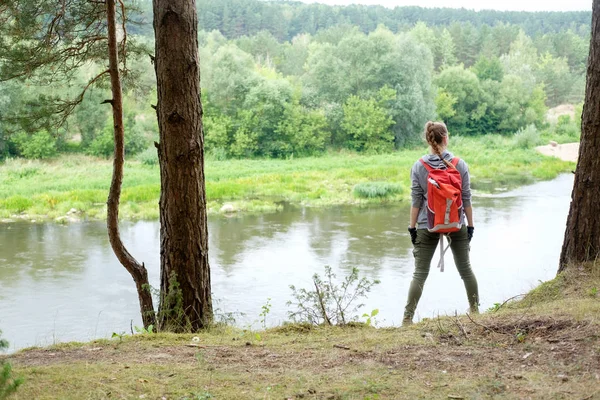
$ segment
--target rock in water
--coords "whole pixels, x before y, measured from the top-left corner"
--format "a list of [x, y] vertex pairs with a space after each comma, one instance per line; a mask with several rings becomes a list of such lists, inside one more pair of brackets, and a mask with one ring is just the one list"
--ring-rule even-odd
[[225, 213], [232, 213], [236, 211], [234, 206], [228, 202], [221, 207], [220, 212]]

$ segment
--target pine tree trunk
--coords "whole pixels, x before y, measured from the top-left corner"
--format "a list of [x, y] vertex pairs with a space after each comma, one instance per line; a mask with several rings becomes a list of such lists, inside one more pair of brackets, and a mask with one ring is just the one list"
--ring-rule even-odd
[[[176, 331], [191, 330], [195, 331], [205, 327], [212, 321], [212, 307], [206, 210], [202, 124], [202, 111], [200, 92], [196, 5], [194, 0], [154, 0], [155, 61], [158, 95], [157, 112], [160, 136], [158, 148], [161, 177], [160, 217], [161, 227], [161, 303], [159, 309], [159, 324], [161, 328]], [[174, 277], [178, 285], [169, 284]]]
[[124, 133], [122, 92], [119, 68], [116, 28], [116, 12], [114, 0], [106, 0], [108, 32], [109, 70], [111, 80], [112, 98], [109, 102], [112, 106], [113, 114], [115, 149], [113, 167], [113, 174], [107, 204], [107, 225], [110, 244], [117, 258], [132, 276], [136, 286], [139, 299], [142, 319], [145, 329], [151, 325], [155, 326], [155, 313], [149, 285], [147, 271], [144, 265], [139, 263], [127, 250], [121, 240], [118, 223], [120, 195], [123, 177], [124, 153]]
[[560, 262], [559, 272], [576, 263], [596, 260], [600, 255], [600, 93], [600, 0], [594, 0], [592, 15], [592, 32], [588, 62], [585, 102], [582, 115], [582, 130], [578, 164], [575, 175], [575, 181]]

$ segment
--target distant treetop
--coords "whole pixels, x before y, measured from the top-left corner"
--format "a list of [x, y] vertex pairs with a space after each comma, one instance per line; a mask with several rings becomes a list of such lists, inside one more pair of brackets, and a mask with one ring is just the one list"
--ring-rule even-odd
[[388, 8], [381, 6], [352, 5], [346, 6], [331, 6], [320, 4], [308, 4], [292, 1], [226, 0], [198, 0], [200, 30], [220, 30], [227, 38], [236, 38], [245, 35], [249, 36], [265, 30], [270, 32], [281, 41], [287, 41], [299, 34], [305, 33], [314, 34], [320, 30], [341, 24], [348, 24], [357, 26], [365, 33], [375, 30], [378, 25], [384, 25], [394, 32], [408, 30], [421, 20], [430, 26], [448, 26], [454, 23], [469, 23], [477, 27], [484, 25], [494, 26], [500, 23], [518, 25], [530, 36], [559, 32], [570, 29], [584, 36], [589, 35], [591, 12], [587, 11], [559, 12], [521, 12], [488, 10], [476, 11], [464, 9], [438, 8], [424, 8], [415, 6]]

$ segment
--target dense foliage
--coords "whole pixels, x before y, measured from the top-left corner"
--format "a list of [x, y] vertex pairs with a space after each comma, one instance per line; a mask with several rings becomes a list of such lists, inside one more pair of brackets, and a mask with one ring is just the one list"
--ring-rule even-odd
[[[267, 2], [248, 0], [199, 1], [199, 20], [203, 31], [199, 34], [204, 110], [205, 145], [209, 154], [218, 159], [233, 157], [285, 157], [313, 155], [331, 148], [376, 153], [403, 147], [420, 139], [423, 123], [434, 118], [445, 120], [453, 134], [474, 135], [493, 133], [512, 134], [529, 126], [544, 127], [547, 108], [566, 103], [581, 103], [583, 95], [589, 31], [589, 12], [533, 13], [437, 9], [354, 6], [338, 7], [290, 2]], [[100, 54], [68, 74], [69, 86], [45, 78], [47, 71], [4, 82], [0, 78], [0, 157], [11, 154], [32, 158], [50, 158], [57, 152], [77, 149], [93, 155], [110, 156], [112, 149], [111, 125], [108, 106], [99, 104], [110, 96], [103, 85], [90, 89], [61, 128], [40, 112], [44, 98], [73, 97], [73, 87], [82, 87], [104, 69]], [[151, 107], [156, 97], [153, 68], [150, 58], [130, 59], [126, 85], [126, 150], [130, 155], [144, 151], [143, 162], [154, 163], [152, 142], [157, 138], [156, 116]], [[129, 36], [138, 51], [152, 46], [151, 25], [129, 23]], [[150, 2], [144, 0], [138, 3], [141, 11], [132, 20], [149, 21]], [[0, 67], [9, 72], [6, 62], [0, 58]]]
[[[198, 0], [200, 26], [207, 30], [220, 30], [227, 38], [236, 38], [242, 36], [250, 36], [265, 30], [268, 31], [280, 40], [291, 40], [297, 35], [307, 33], [313, 35], [321, 30], [344, 24], [356, 26], [365, 33], [375, 30], [378, 25], [383, 25], [396, 32], [409, 30], [416, 23], [421, 21], [431, 26], [446, 26], [466, 24], [471, 27], [493, 26], [500, 23], [513, 25], [524, 29], [527, 34], [533, 36], [570, 29], [581, 30], [587, 36], [592, 13], [586, 11], [570, 12], [505, 12], [490, 10], [475, 11], [462, 9], [410, 7], [397, 7], [392, 9], [381, 6], [352, 5], [348, 6], [329, 6], [321, 4], [306, 4], [295, 1], [224, 0]], [[148, 7], [149, 2], [141, 2]]]

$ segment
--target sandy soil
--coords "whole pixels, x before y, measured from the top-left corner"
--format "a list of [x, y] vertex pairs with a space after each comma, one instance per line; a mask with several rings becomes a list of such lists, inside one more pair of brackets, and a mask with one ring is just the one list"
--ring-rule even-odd
[[570, 104], [564, 104], [553, 108], [549, 109], [547, 113], [547, 120], [552, 123], [557, 123], [559, 117], [563, 115], [568, 115], [573, 119], [575, 116], [575, 106]]
[[559, 144], [555, 146], [550, 145], [542, 146], [537, 147], [536, 150], [545, 155], [557, 157], [563, 160], [568, 161], [577, 162], [578, 158], [579, 150], [579, 143], [569, 143], [567, 144]]

